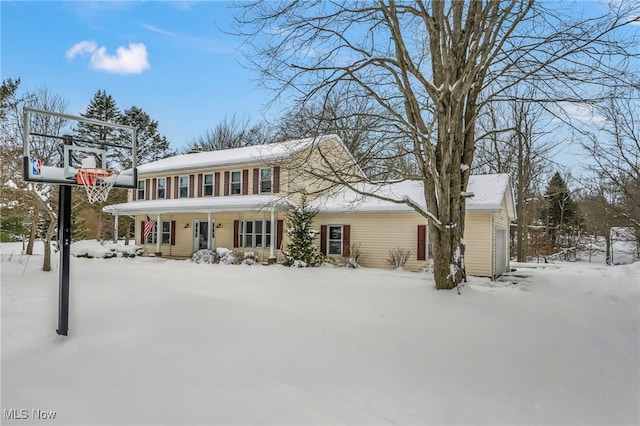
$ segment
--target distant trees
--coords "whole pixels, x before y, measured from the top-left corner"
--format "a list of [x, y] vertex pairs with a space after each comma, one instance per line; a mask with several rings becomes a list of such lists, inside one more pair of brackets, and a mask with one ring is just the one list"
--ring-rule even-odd
[[186, 153], [193, 151], [212, 151], [264, 144], [272, 141], [272, 136], [267, 125], [263, 123], [252, 124], [248, 118], [240, 119], [234, 114], [230, 119], [226, 117], [211, 130], [207, 130], [189, 142], [182, 151]]

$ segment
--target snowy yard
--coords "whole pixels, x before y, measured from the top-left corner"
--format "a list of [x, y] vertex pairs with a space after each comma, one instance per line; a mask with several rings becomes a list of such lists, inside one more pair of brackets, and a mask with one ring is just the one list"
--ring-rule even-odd
[[[286, 424], [446, 424], [636, 425], [640, 423], [640, 263], [614, 267], [584, 262], [520, 266], [507, 283], [473, 278], [461, 294], [435, 290], [430, 274], [343, 268], [291, 269], [280, 266], [210, 265], [156, 258], [72, 259], [69, 337], [56, 336], [57, 316], [58, 258], [54, 256], [55, 271], [41, 272], [42, 256], [20, 257], [20, 244], [2, 244], [2, 424], [143, 425]], [[35, 420], [38, 410], [55, 412], [54, 420]]]

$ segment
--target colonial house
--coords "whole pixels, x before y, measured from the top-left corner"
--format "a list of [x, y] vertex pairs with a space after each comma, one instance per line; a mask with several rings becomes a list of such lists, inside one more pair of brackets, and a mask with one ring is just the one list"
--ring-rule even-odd
[[[137, 188], [133, 190], [128, 202], [104, 207], [104, 211], [117, 216], [124, 215], [136, 217], [136, 243], [159, 256], [186, 258], [199, 249], [225, 247], [241, 252], [254, 252], [265, 262], [274, 263], [282, 258], [282, 250], [286, 247], [285, 212], [292, 206], [300, 203], [302, 193], [308, 194], [307, 202], [319, 211], [313, 224], [320, 236], [316, 240], [325, 255], [336, 258], [349, 257], [350, 248], [357, 244], [362, 255], [360, 265], [367, 267], [386, 268], [390, 249], [399, 248], [412, 252], [404, 269], [420, 271], [431, 264], [428, 220], [406, 204], [382, 200], [378, 197], [363, 196], [345, 186], [328, 185], [319, 175], [329, 176], [335, 169], [350, 170], [355, 176], [362, 172], [338, 136], [328, 136], [233, 149], [180, 155], [139, 166]], [[467, 193], [474, 193], [466, 202], [465, 242], [466, 246], [465, 262], [468, 275], [496, 277], [508, 269], [509, 222], [515, 217], [514, 199], [507, 174], [470, 176]], [[357, 187], [361, 191], [397, 198], [409, 197], [417, 203], [423, 198], [421, 183], [407, 181]], [[319, 166], [321, 158], [331, 157], [331, 165]], [[145, 237], [145, 224], [154, 224]], [[315, 173], [306, 172], [313, 167]]]

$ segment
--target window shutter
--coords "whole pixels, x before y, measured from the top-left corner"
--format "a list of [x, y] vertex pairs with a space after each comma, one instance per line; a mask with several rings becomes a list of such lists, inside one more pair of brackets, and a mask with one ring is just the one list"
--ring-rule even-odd
[[176, 200], [179, 196], [179, 178], [180, 177], [176, 176], [174, 178], [174, 198], [176, 198]]
[[152, 186], [151, 199], [154, 200], [156, 199], [157, 195], [157, 190], [156, 192], [157, 186], [157, 178], [153, 178], [152, 181]]
[[150, 198], [151, 183], [151, 179], [146, 179], [145, 184], [145, 200], [149, 200]]
[[192, 174], [190, 175], [189, 176], [189, 184], [188, 197], [193, 199], [194, 195], [195, 177], [196, 176]]
[[234, 220], [234, 225], [233, 243], [233, 247], [236, 248], [239, 246], [239, 220]]
[[279, 219], [281, 220], [277, 220], [276, 232], [277, 234], [276, 245], [276, 249], [281, 249], [283, 238], [283, 220]]
[[138, 189], [137, 184], [136, 182], [136, 187], [133, 189], [132, 200], [135, 201], [137, 200], [137, 195]]
[[220, 172], [215, 172], [214, 177], [214, 196], [220, 196]]
[[273, 169], [273, 193], [279, 193], [280, 191], [280, 166], [274, 166]]
[[260, 175], [259, 177], [260, 169], [258, 168], [254, 168], [253, 171], [253, 194], [257, 194], [259, 193], [259, 189]]
[[426, 225], [417, 225], [417, 260], [426, 260]]
[[166, 199], [168, 199], [172, 198], [171, 191], [172, 186], [171, 185], [171, 177], [166, 177], [166, 189], [165, 193]]
[[140, 244], [143, 245], [144, 243], [144, 235], [145, 221], [141, 221], [140, 232]]
[[176, 221], [171, 221], [170, 227], [171, 225], [170, 236], [170, 245], [175, 245], [175, 229]]
[[345, 257], [349, 257], [350, 255], [350, 225], [343, 225], [343, 256]]
[[224, 195], [227, 196], [229, 195], [230, 174], [230, 172], [229, 171], [225, 171], [224, 174]]
[[327, 249], [326, 251], [327, 243], [327, 225], [321, 225], [320, 240], [320, 249], [322, 254], [325, 255], [327, 254]]
[[242, 195], [248, 195], [248, 190], [249, 174], [249, 170], [247, 169], [243, 169], [242, 174]]
[[203, 195], [203, 174], [201, 173], [199, 174], [198, 175], [198, 190], [197, 194], [198, 197], [202, 197]]

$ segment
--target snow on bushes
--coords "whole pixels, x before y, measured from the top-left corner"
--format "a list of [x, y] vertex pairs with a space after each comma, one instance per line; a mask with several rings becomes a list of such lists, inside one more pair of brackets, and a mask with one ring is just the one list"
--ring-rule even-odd
[[100, 258], [129, 257], [142, 256], [144, 252], [143, 247], [134, 245], [125, 245], [118, 243], [114, 243], [110, 241], [106, 241], [100, 242], [96, 240], [83, 240], [81, 241], [73, 242], [70, 247], [70, 254], [76, 257], [95, 258]]

